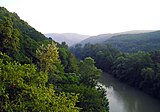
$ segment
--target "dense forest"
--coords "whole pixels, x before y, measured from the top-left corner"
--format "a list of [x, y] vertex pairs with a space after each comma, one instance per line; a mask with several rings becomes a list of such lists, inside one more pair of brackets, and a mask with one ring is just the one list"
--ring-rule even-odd
[[95, 45], [89, 44], [85, 44], [84, 48], [81, 44], [78, 44], [74, 47], [70, 48], [70, 49], [75, 55], [77, 57], [80, 59], [84, 59], [84, 58], [89, 56], [93, 58], [95, 60], [96, 64], [96, 66], [104, 71], [109, 73], [118, 79], [129, 84], [130, 85], [135, 87], [139, 89], [144, 91], [149, 94], [160, 99], [160, 50], [158, 50], [150, 52], [139, 51], [134, 53], [124, 53], [114, 48], [110, 45], [106, 44], [93, 44]]
[[69, 51], [68, 47], [65, 42], [59, 44], [50, 38], [46, 38], [44, 35], [37, 31], [33, 28], [26, 22], [20, 19], [16, 13], [12, 13], [8, 11], [4, 7], [0, 7], [0, 111], [2, 112], [11, 111], [15, 111], [19, 112], [24, 111], [31, 111], [35, 112], [40, 111], [46, 112], [50, 111], [59, 112], [76, 112], [80, 111], [85, 112], [109, 112], [108, 101], [106, 97], [105, 91], [102, 87], [97, 85], [97, 80], [100, 76], [102, 71], [95, 66], [95, 61], [90, 57], [86, 57], [80, 61], [75, 58], [73, 54]]

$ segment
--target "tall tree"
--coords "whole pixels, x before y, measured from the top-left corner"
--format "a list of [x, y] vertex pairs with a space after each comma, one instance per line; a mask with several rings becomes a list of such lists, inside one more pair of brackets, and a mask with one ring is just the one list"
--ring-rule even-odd
[[50, 70], [56, 70], [56, 64], [59, 64], [60, 62], [59, 58], [58, 49], [56, 46], [56, 44], [52, 42], [53, 43], [46, 45], [48, 46], [41, 45], [40, 48], [36, 50], [36, 53], [39, 60], [39, 64], [40, 70], [44, 72], [48, 72]]
[[85, 60], [80, 62], [79, 72], [81, 75], [81, 79], [82, 77], [81, 81], [89, 86], [95, 86], [96, 80], [97, 79], [100, 77], [102, 71], [95, 66], [95, 62], [94, 59], [90, 58], [92, 57], [89, 57], [85, 58]]

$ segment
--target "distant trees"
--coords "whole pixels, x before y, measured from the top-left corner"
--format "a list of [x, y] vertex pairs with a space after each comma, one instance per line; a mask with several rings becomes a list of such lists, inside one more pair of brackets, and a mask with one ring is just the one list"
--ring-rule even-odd
[[121, 55], [120, 59], [119, 57], [115, 60], [114, 65], [112, 68], [112, 72], [114, 75], [122, 80], [127, 81], [128, 83], [137, 87], [139, 86], [139, 83], [137, 82], [141, 82], [142, 79], [141, 74], [142, 69], [146, 68], [147, 67], [151, 67], [151, 65], [152, 61], [149, 53], [142, 52], [138, 52], [133, 54], [128, 54], [123, 57]]
[[[77, 45], [77, 46], [71, 48], [71, 50], [78, 58], [83, 59], [86, 57], [90, 56], [91, 57], [95, 60], [96, 64], [97, 67], [102, 69], [103, 71], [108, 72], [120, 80], [125, 82], [146, 92], [156, 97], [160, 98], [160, 52], [159, 50], [150, 52], [145, 52], [141, 51], [134, 53], [123, 53], [113, 48], [109, 45], [99, 44], [92, 45], [90, 44], [86, 44], [83, 48], [81, 45]], [[83, 67], [86, 68], [89, 70], [87, 67]], [[86, 72], [90, 73], [89, 71]]]
[[111, 68], [113, 64], [113, 62], [117, 57], [117, 56], [121, 55], [121, 52], [116, 49], [115, 49], [109, 45], [105, 45], [97, 44], [93, 45], [91, 44], [87, 44], [83, 47], [81, 44], [79, 44], [74, 47], [70, 48], [71, 52], [74, 54], [75, 54], [76, 57], [83, 60], [84, 59], [87, 57], [90, 57], [94, 59], [96, 63], [95, 63], [97, 67], [106, 71], [109, 71]]

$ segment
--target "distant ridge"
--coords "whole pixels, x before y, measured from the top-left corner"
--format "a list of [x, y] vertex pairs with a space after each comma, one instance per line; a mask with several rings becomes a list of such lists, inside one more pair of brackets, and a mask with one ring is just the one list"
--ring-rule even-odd
[[47, 37], [50, 37], [54, 40], [59, 43], [65, 42], [70, 46], [71, 46], [89, 37], [88, 35], [84, 35], [73, 33], [60, 33], [62, 34], [58, 33], [50, 33], [46, 34], [43, 34]]
[[115, 33], [101, 34], [96, 36], [92, 36], [86, 39], [81, 41], [81, 42], [79, 43], [83, 45], [87, 43], [94, 44], [101, 43], [105, 41], [114, 36], [120, 35], [123, 34], [133, 34], [146, 33], [153, 32], [153, 30], [133, 30], [124, 32]]

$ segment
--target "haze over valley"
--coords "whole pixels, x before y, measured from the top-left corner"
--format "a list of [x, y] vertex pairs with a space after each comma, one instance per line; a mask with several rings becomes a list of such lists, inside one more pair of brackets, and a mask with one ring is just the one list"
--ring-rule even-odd
[[56, 33], [47, 33], [49, 34], [44, 34], [45, 36], [49, 38], [50, 37], [54, 40], [59, 43], [65, 42], [70, 46], [71, 46], [78, 43], [83, 40], [84, 40], [90, 36], [84, 35], [83, 35], [72, 33], [60, 33], [62, 34]]

